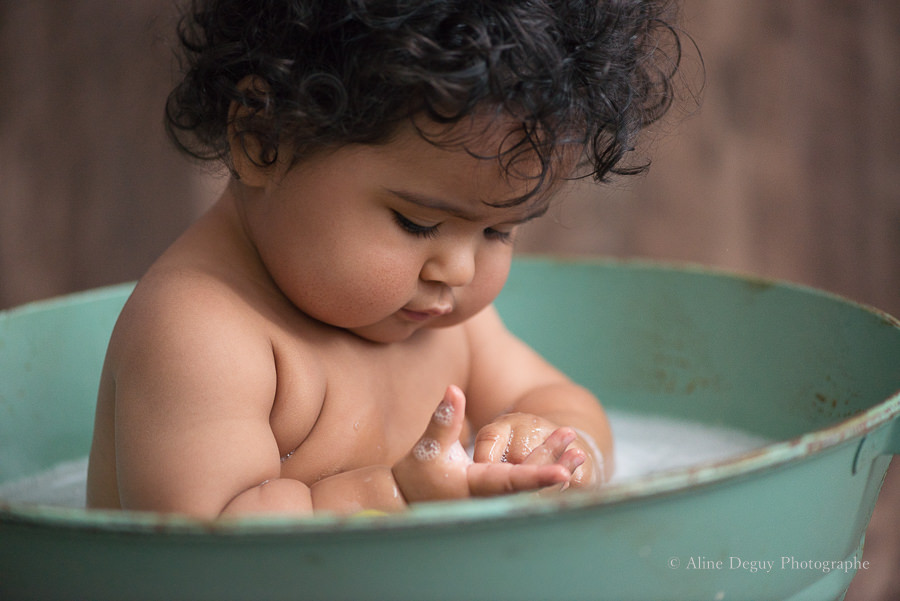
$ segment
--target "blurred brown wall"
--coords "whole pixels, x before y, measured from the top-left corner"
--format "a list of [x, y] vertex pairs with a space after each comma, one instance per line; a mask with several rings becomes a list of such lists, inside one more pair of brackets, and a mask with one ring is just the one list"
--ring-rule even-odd
[[[653, 163], [650, 174], [604, 187], [581, 186], [527, 232], [519, 248], [527, 252], [594, 253], [696, 262], [812, 284], [900, 315], [900, 4], [890, 0], [685, 0], [683, 26], [702, 49], [707, 80], [700, 110], [687, 103], [648, 133]], [[170, 83], [171, 0], [0, 0], [0, 308], [39, 298], [139, 277], [145, 268], [203, 208], [222, 184], [177, 155], [167, 144], [161, 129], [161, 111]], [[880, 553], [872, 571], [859, 576], [848, 599], [890, 599], [900, 595], [893, 568], [900, 560], [889, 533], [899, 531], [900, 483], [894, 471], [867, 539], [867, 556]], [[697, 74], [696, 56], [687, 48], [687, 77]]]
[[[582, 185], [525, 234], [519, 249], [530, 252], [588, 253], [691, 261], [809, 283], [900, 314], [900, 25], [900, 5], [887, 0], [685, 0], [683, 26], [702, 49], [707, 80], [700, 109], [685, 101], [646, 137], [653, 164], [648, 176], [619, 179], [610, 186]], [[161, 113], [173, 69], [170, 49], [174, 18], [171, 0], [0, 0], [0, 307], [73, 290], [138, 277], [153, 258], [191, 221], [222, 184], [175, 153], [162, 135]], [[696, 87], [698, 60], [688, 46], [685, 73]]]
[[163, 134], [161, 111], [170, 81], [171, 53], [164, 38], [172, 34], [172, 3], [168, 0], [0, 0], [0, 307], [102, 284], [135, 279], [196, 214], [201, 179], [189, 163], [172, 151]]
[[[900, 311], [900, 4], [890, 1], [846, 0], [685, 0], [683, 25], [700, 47], [706, 66], [706, 83], [701, 107], [690, 116], [675, 117], [651, 131], [653, 164], [648, 175], [607, 189], [585, 190], [558, 209], [558, 222], [569, 229], [568, 237], [546, 222], [537, 224], [523, 248], [647, 257], [692, 261], [815, 285], [895, 313]], [[688, 72], [696, 61], [687, 50]]]

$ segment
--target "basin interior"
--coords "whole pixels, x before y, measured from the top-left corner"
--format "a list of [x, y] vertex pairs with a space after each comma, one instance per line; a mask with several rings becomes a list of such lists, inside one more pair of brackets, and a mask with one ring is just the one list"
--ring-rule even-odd
[[[531, 258], [517, 260], [497, 307], [509, 327], [577, 381], [591, 389], [612, 410], [679, 418], [716, 426], [732, 427], [773, 440], [785, 440], [837, 424], [880, 403], [900, 391], [900, 331], [894, 319], [821, 292], [791, 285], [710, 272], [705, 269], [612, 261], [565, 261]], [[108, 336], [132, 285], [126, 284], [45, 301], [0, 314], [0, 482], [16, 479], [88, 454], [97, 384]]]

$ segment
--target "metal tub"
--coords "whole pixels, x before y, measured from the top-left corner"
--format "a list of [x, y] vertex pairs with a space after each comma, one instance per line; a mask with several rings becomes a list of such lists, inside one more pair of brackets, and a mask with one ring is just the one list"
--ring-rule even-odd
[[[679, 469], [594, 491], [547, 498], [524, 495], [484, 500], [419, 505], [405, 514], [382, 517], [236, 520], [209, 522], [152, 514], [105, 512], [0, 503], [0, 599], [180, 599], [517, 600], [829, 600], [842, 598], [860, 563], [862, 539], [892, 454], [900, 451], [900, 324], [889, 316], [808, 288], [691, 268], [624, 262], [518, 259], [498, 305], [509, 327], [596, 394], [608, 407], [740, 428], [778, 442], [730, 460]], [[96, 386], [108, 336], [130, 284], [37, 303], [0, 314], [0, 482], [16, 479], [88, 453]]]

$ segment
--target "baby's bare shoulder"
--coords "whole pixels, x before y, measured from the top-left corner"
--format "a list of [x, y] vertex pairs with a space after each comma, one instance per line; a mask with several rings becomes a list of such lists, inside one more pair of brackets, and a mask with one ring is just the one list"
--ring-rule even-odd
[[208, 389], [226, 384], [233, 390], [252, 391], [252, 397], [271, 403], [278, 379], [273, 351], [271, 323], [247, 295], [215, 277], [189, 269], [158, 269], [150, 271], [138, 284], [124, 308], [116, 325], [109, 347], [107, 365], [120, 382], [126, 377], [139, 382], [161, 378], [167, 378], [183, 392], [200, 386]]
[[226, 283], [208, 275], [190, 269], [165, 269], [151, 271], [139, 282], [125, 306], [116, 325], [114, 339], [141, 345], [176, 340], [191, 340], [198, 342], [234, 339], [245, 343], [255, 338], [265, 338], [261, 326], [251, 307], [241, 295]]

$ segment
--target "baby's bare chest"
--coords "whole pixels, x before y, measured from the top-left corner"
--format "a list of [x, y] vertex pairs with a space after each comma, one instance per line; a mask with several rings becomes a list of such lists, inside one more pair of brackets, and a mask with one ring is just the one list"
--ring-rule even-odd
[[309, 484], [333, 474], [369, 465], [392, 464], [411, 448], [422, 433], [448, 385], [455, 384], [465, 388], [468, 377], [468, 356], [465, 337], [451, 329], [430, 332], [406, 344], [378, 345], [350, 339], [318, 348], [311, 367], [308, 352], [291, 353], [289, 348], [281, 349], [277, 363], [278, 385], [270, 423], [282, 456], [282, 476], [297, 478]]

